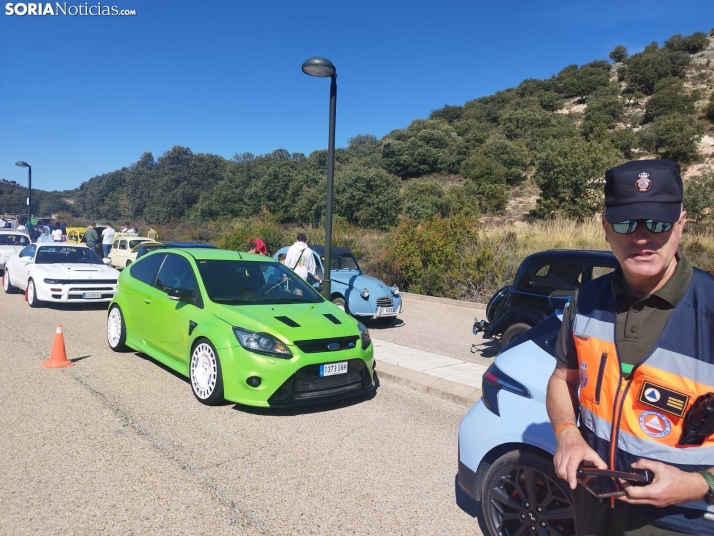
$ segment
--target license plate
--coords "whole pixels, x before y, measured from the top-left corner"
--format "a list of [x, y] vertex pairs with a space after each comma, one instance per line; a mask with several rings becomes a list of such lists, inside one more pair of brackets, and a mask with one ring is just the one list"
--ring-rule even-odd
[[343, 374], [348, 372], [348, 362], [340, 362], [338, 363], [332, 363], [328, 364], [320, 365], [320, 377]]
[[393, 314], [394, 310], [394, 308], [392, 307], [380, 307], [379, 309], [379, 313], [380, 315], [387, 314]]
[[98, 299], [102, 298], [102, 294], [99, 292], [87, 292], [83, 293], [83, 298], [86, 299]]

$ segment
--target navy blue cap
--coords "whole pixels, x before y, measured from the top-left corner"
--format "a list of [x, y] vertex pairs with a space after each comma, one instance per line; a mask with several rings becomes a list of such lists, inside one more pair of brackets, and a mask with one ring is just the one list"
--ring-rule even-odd
[[667, 160], [640, 160], [628, 162], [610, 169], [605, 173], [605, 218], [607, 222], [612, 223], [628, 220], [645, 220], [650, 219], [671, 223], [678, 222], [682, 208], [683, 189], [679, 163]]

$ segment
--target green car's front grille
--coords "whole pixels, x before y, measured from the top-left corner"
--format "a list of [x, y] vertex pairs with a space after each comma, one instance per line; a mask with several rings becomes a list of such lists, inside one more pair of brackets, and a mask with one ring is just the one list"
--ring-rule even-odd
[[355, 336], [351, 336], [347, 337], [333, 338], [294, 341], [294, 343], [302, 352], [307, 353], [334, 352], [334, 351], [354, 349], [357, 345], [359, 337]]
[[364, 362], [359, 359], [348, 360], [348, 373], [331, 376], [320, 377], [320, 365], [309, 365], [302, 368], [294, 374], [267, 400], [271, 406], [285, 406], [321, 398], [349, 396], [370, 390], [373, 386], [369, 372]]

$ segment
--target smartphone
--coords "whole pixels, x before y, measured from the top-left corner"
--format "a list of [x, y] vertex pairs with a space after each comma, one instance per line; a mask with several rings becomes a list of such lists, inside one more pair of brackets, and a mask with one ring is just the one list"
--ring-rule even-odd
[[591, 466], [579, 467], [577, 473], [578, 481], [592, 494], [598, 498], [620, 497], [626, 494], [624, 490], [620, 484], [619, 479], [625, 480], [635, 485], [646, 485], [652, 482], [653, 478], [653, 474], [646, 470], [633, 470], [633, 472], [628, 472], [600, 469]]

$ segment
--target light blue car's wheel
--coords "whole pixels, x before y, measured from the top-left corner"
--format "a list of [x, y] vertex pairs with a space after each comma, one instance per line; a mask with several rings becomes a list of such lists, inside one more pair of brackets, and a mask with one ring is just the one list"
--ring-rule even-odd
[[571, 495], [566, 483], [555, 476], [552, 458], [525, 450], [514, 450], [497, 459], [486, 472], [481, 494], [483, 513], [489, 531], [491, 535], [532, 534], [569, 536], [575, 534]]
[[221, 367], [217, 352], [212, 344], [206, 339], [200, 339], [196, 344], [191, 355], [189, 366], [189, 374], [192, 390], [197, 399], [202, 403], [208, 405], [214, 405], [223, 402], [223, 385]]
[[341, 297], [339, 296], [332, 299], [332, 303], [334, 304], [344, 312], [348, 312], [346, 301]]

